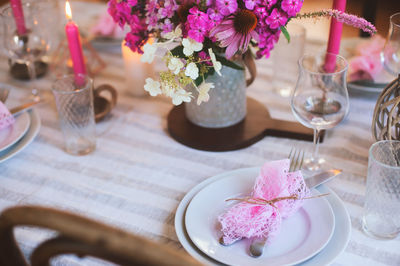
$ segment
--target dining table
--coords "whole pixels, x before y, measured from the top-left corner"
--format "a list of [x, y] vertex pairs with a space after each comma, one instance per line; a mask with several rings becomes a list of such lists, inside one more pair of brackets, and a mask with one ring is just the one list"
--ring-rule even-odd
[[[197, 150], [183, 145], [174, 140], [167, 131], [167, 116], [173, 106], [170, 99], [150, 96], [136, 97], [131, 93], [135, 84], [125, 84], [124, 65], [119, 46], [109, 49], [97, 49], [98, 54], [107, 65], [94, 79], [95, 87], [104, 84], [111, 84], [118, 92], [118, 102], [110, 114], [96, 125], [97, 143], [95, 151], [85, 156], [72, 156], [63, 150], [63, 137], [59, 124], [55, 102], [51, 96], [51, 87], [56, 77], [50, 73], [34, 82], [39, 91], [49, 97], [48, 101], [33, 108], [40, 118], [40, 130], [32, 142], [12, 157], [0, 162], [0, 212], [12, 206], [28, 205], [39, 205], [72, 212], [172, 246], [186, 252], [180, 243], [174, 225], [175, 213], [180, 202], [193, 187], [213, 176], [237, 169], [262, 166], [267, 161], [287, 158], [292, 148], [303, 149], [310, 155], [314, 144], [309, 141], [267, 136], [249, 147], [233, 151], [215, 152]], [[326, 184], [344, 203], [351, 221], [351, 237], [346, 247], [331, 265], [400, 265], [400, 238], [389, 240], [376, 240], [363, 232], [361, 219], [364, 207], [369, 147], [374, 143], [371, 131], [373, 112], [379, 93], [350, 90], [350, 109], [344, 121], [334, 128], [326, 131], [323, 142], [320, 146], [320, 154], [332, 167], [343, 169], [342, 173]], [[274, 118], [295, 121], [290, 105], [290, 97], [283, 97], [273, 90], [272, 59], [256, 60], [258, 74], [256, 80], [247, 90], [247, 96], [256, 99], [267, 107]], [[5, 105], [12, 107], [29, 100], [31, 81], [20, 81], [10, 77], [7, 57], [0, 58], [0, 82], [14, 86]], [[55, 232], [23, 226], [15, 231], [16, 238], [25, 256], [29, 257], [34, 247], [40, 242], [51, 237]], [[92, 258], [80, 258], [67, 254], [53, 260], [54, 265], [104, 265], [108, 263]], [[327, 42], [307, 39], [305, 50], [309, 51], [318, 49], [323, 50]]]

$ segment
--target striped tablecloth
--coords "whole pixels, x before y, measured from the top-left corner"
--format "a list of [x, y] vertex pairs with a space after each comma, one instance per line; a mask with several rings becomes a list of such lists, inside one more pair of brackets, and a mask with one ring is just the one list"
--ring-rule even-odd
[[[242, 167], [261, 166], [265, 161], [285, 158], [293, 146], [311, 151], [313, 143], [281, 138], [267, 137], [250, 147], [241, 150], [221, 153], [200, 151], [183, 146], [172, 139], [166, 131], [166, 117], [172, 106], [169, 99], [148, 97], [138, 98], [131, 96], [130, 91], [125, 85], [123, 62], [120, 54], [102, 52], [101, 56], [107, 63], [107, 68], [95, 78], [95, 84], [110, 83], [118, 90], [119, 99], [111, 117], [97, 125], [98, 138], [95, 153], [82, 157], [69, 156], [62, 149], [63, 139], [59, 127], [54, 103], [37, 107], [42, 123], [40, 133], [32, 143], [16, 156], [0, 164], [0, 211], [15, 205], [36, 204], [67, 210], [122, 228], [126, 230], [182, 249], [174, 230], [174, 215], [179, 202], [192, 187], [211, 176]], [[320, 153], [333, 165], [344, 170], [342, 174], [328, 184], [343, 200], [351, 216], [352, 228], [351, 240], [344, 253], [337, 258], [334, 265], [400, 265], [400, 239], [381, 241], [369, 238], [362, 231], [360, 221], [363, 209], [369, 147], [373, 143], [370, 130], [372, 114], [377, 95], [351, 95], [351, 107], [347, 119], [332, 130], [328, 131], [324, 142], [320, 148]], [[271, 60], [258, 61], [259, 76], [248, 90], [248, 95], [256, 98], [269, 107], [272, 116], [283, 119], [294, 120], [288, 100], [274, 93], [272, 89]], [[30, 83], [13, 80], [8, 74], [7, 59], [0, 58], [0, 82], [11, 84], [19, 88], [11, 92], [8, 105], [18, 104], [28, 97]], [[51, 236], [52, 232], [22, 227], [15, 232], [26, 257], [30, 255], [33, 247], [40, 241]], [[57, 265], [101, 264], [102, 262], [91, 259], [78, 259], [71, 256], [66, 256], [55, 261]], [[44, 91], [50, 91], [51, 77], [37, 80], [37, 86]], [[317, 49], [312, 45], [308, 44], [306, 49]]]

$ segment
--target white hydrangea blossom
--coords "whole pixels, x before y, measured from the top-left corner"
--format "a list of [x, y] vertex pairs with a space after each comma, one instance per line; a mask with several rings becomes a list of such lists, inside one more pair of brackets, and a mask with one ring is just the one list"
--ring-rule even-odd
[[173, 87], [165, 84], [163, 84], [162, 88], [164, 89], [162, 90], [164, 95], [165, 95], [172, 98], [174, 94], [175, 91]]
[[146, 84], [144, 86], [145, 91], [150, 92], [148, 93], [152, 96], [157, 96], [157, 95], [162, 93], [161, 89], [160, 88], [160, 82], [156, 81], [151, 78], [148, 78], [144, 81], [146, 81]]
[[173, 41], [173, 40], [181, 37], [182, 35], [181, 25], [178, 25], [175, 29], [175, 30], [170, 32], [163, 35], [163, 38], [167, 39], [171, 41]]
[[189, 77], [193, 80], [196, 80], [198, 78], [199, 74], [199, 70], [194, 62], [189, 63], [186, 67], [185, 74], [185, 75]]
[[172, 97], [172, 101], [174, 105], [179, 105], [183, 102], [190, 102], [191, 100], [191, 92], [188, 92], [183, 89], [178, 89], [180, 90], [176, 91]]
[[174, 57], [172, 57], [169, 61], [168, 66], [169, 70], [171, 70], [175, 75], [179, 74], [180, 71], [184, 66], [183, 62], [178, 58]]
[[216, 57], [211, 48], [208, 49], [211, 60], [216, 73], [220, 76], [221, 76], [221, 72], [219, 71], [222, 69], [222, 65], [218, 60], [217, 62]]
[[141, 57], [141, 62], [143, 62], [152, 63], [154, 59], [156, 51], [157, 51], [157, 47], [156, 43], [152, 44], [146, 43], [143, 47], [143, 52], [144, 52], [142, 56]]
[[208, 101], [210, 97], [208, 93], [211, 88], [214, 88], [214, 84], [212, 83], [208, 83], [204, 82], [199, 86], [198, 90], [199, 94], [197, 100], [197, 105], [199, 105], [203, 102], [208, 102]]
[[197, 52], [202, 50], [203, 46], [203, 44], [194, 40], [190, 38], [185, 38], [182, 40], [183, 50], [184, 55], [189, 56], [193, 54], [193, 52]]

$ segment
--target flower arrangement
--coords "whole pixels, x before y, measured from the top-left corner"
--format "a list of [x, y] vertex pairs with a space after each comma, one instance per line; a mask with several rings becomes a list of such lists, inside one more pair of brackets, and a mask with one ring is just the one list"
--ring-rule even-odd
[[[285, 27], [291, 18], [300, 17], [337, 16], [343, 15], [334, 11], [316, 12], [298, 16], [304, 0], [110, 0], [108, 12], [121, 27], [128, 25], [130, 30], [125, 39], [127, 45], [135, 52], [142, 53], [141, 61], [150, 63], [162, 52], [162, 58], [168, 70], [160, 72], [159, 82], [147, 77], [144, 89], [154, 96], [161, 94], [171, 97], [174, 105], [178, 105], [184, 102], [190, 102], [194, 96], [187, 88], [189, 84], [193, 85], [197, 92], [197, 104], [208, 101], [210, 89], [214, 89], [214, 84], [206, 82], [207, 77], [214, 74], [221, 75], [222, 65], [238, 69], [244, 68], [233, 60], [241, 55], [251, 53], [250, 46], [257, 50], [254, 55], [257, 59], [269, 57], [270, 53], [282, 32], [289, 41], [290, 37]], [[361, 18], [349, 20], [346, 16], [343, 22], [349, 22], [357, 26], [364, 25]], [[147, 42], [150, 38], [154, 39], [154, 43]]]

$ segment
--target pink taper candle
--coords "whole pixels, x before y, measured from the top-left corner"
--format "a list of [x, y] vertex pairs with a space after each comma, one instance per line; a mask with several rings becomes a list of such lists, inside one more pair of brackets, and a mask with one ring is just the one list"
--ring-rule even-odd
[[73, 64], [73, 69], [75, 76], [75, 80], [78, 85], [82, 85], [84, 81], [80, 75], [86, 75], [86, 68], [83, 55], [78, 26], [72, 21], [72, 14], [70, 6], [68, 1], [66, 1], [66, 13], [68, 20], [68, 22], [65, 28], [70, 54]]
[[19, 35], [25, 35], [27, 31], [25, 24], [25, 22], [23, 10], [21, 2], [21, 0], [10, 0], [10, 4], [13, 14], [17, 29], [18, 36]]
[[[325, 69], [326, 72], [334, 72], [336, 64], [336, 59], [335, 55], [339, 54], [340, 46], [342, 31], [343, 23], [339, 22], [334, 18], [332, 18], [331, 21], [329, 38], [328, 43], [327, 52], [332, 54], [334, 55], [329, 55], [329, 54], [326, 56]], [[339, 10], [344, 12], [346, 8], [346, 0], [334, 0], [333, 5], [333, 9]]]

